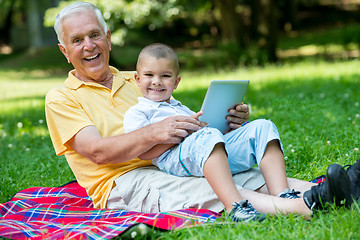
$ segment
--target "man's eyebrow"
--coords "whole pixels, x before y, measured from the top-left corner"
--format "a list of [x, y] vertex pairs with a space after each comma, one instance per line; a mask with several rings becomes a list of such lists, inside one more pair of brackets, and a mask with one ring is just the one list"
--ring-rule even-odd
[[[99, 28], [95, 28], [90, 30], [86, 33], [89, 34], [91, 34], [95, 32], [101, 32], [101, 29]], [[72, 39], [78, 38], [83, 35], [81, 34], [75, 33], [77, 34], [70, 35], [69, 38]]]
[[74, 39], [79, 37], [79, 35], [77, 34], [73, 34], [75, 35], [71, 35], [70, 34], [69, 39]]

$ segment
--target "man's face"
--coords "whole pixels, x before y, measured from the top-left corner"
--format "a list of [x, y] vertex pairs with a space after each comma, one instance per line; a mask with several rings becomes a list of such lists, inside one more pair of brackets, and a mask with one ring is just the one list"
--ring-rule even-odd
[[151, 100], [159, 102], [164, 101], [169, 102], [173, 92], [177, 87], [180, 81], [181, 77], [177, 75], [176, 70], [174, 66], [174, 62], [169, 60], [165, 58], [159, 58], [159, 59], [152, 57], [149, 56], [142, 58], [140, 65], [138, 67], [138, 71], [135, 75], [135, 78], [142, 93], [145, 97]]
[[111, 49], [110, 31], [104, 33], [103, 29], [99, 23], [94, 12], [92, 11], [85, 12], [81, 12], [65, 18], [62, 23], [63, 37], [62, 39], [64, 46], [59, 44], [60, 49], [67, 59], [70, 64], [71, 62], [76, 71], [75, 76], [84, 81], [103, 81], [106, 76], [109, 72], [109, 53]]

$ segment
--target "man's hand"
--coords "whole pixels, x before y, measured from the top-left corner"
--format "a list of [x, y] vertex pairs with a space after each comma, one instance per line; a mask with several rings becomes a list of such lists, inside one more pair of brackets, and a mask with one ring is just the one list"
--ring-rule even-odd
[[201, 127], [201, 123], [197, 119], [196, 114], [192, 116], [175, 116], [169, 117], [164, 120], [154, 124], [152, 124], [144, 128], [151, 129], [150, 135], [156, 143], [155, 146], [150, 149], [139, 156], [139, 158], [144, 159], [152, 159], [158, 157], [166, 151], [177, 144], [181, 143], [183, 139], [193, 132], [198, 131]]
[[245, 104], [242, 103], [237, 105], [233, 108], [229, 110], [229, 114], [227, 117], [228, 123], [229, 121], [229, 127], [232, 129], [229, 131], [239, 128], [244, 122], [248, 121], [249, 117], [249, 107]]
[[[191, 116], [193, 118], [197, 120], [199, 120], [199, 118], [202, 114], [203, 116], [203, 111], [200, 111]], [[200, 122], [200, 128], [202, 128], [209, 125], [207, 124], [209, 123], [204, 122]]]
[[199, 120], [190, 116], [171, 116], [160, 122], [152, 124], [147, 127], [152, 128], [153, 137], [158, 139], [158, 144], [176, 144], [180, 143], [183, 139], [193, 132], [197, 131], [201, 128], [201, 124]]

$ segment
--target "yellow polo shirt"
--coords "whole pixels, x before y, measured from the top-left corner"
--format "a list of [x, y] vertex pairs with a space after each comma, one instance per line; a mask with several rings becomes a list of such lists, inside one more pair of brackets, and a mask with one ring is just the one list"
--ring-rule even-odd
[[124, 134], [123, 125], [123, 117], [128, 108], [136, 104], [138, 97], [142, 95], [133, 77], [134, 72], [120, 72], [111, 66], [110, 69], [114, 76], [113, 81], [113, 85], [111, 90], [99, 84], [91, 82], [83, 82], [74, 76], [75, 70], [70, 71], [64, 84], [56, 88], [52, 89], [47, 93], [45, 103], [46, 117], [50, 135], [57, 155], [61, 155], [65, 154], [68, 163], [80, 185], [84, 187], [97, 208], [105, 208], [110, 191], [112, 190], [115, 179], [125, 173], [137, 168], [152, 165], [150, 160], [141, 160], [137, 158], [123, 163], [114, 164], [98, 165], [79, 154], [72, 149], [68, 143], [71, 138], [83, 128], [87, 126], [95, 126], [102, 137]]

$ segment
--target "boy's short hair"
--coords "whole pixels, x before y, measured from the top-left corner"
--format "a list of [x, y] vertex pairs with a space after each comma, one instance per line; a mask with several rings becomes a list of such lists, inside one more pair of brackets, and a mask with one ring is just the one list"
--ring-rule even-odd
[[150, 56], [158, 59], [161, 58], [165, 58], [170, 60], [174, 62], [174, 66], [176, 70], [177, 75], [178, 74], [180, 69], [178, 57], [175, 51], [169, 46], [165, 44], [161, 43], [154, 43], [149, 45], [148, 45], [142, 49], [138, 57], [138, 59], [136, 67], [138, 69], [139, 66], [143, 57]]

